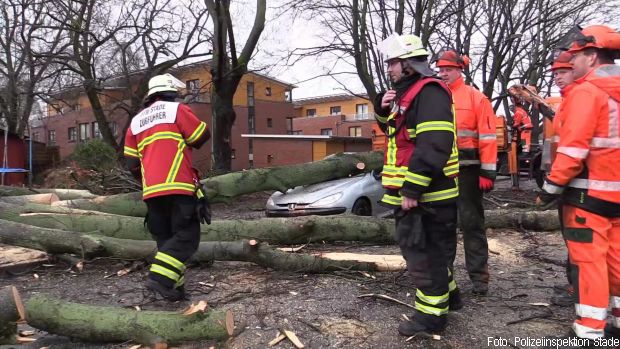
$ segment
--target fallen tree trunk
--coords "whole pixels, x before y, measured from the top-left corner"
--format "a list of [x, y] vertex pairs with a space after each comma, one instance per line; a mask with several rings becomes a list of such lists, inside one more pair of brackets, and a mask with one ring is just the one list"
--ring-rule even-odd
[[39, 204], [50, 205], [54, 203], [59, 201], [59, 197], [53, 193], [45, 193], [41, 194], [33, 194], [17, 196], [8, 196], [0, 197], [0, 201], [16, 205], [21, 205], [31, 203], [35, 203]]
[[[358, 241], [393, 244], [392, 235], [395, 227], [392, 220], [353, 216], [307, 216], [292, 218], [264, 218], [256, 220], [235, 220], [215, 221], [210, 225], [202, 225], [201, 241], [232, 241], [244, 239], [254, 239], [275, 244], [300, 244], [313, 242]], [[8, 220], [45, 228], [51, 228], [84, 233], [94, 233], [111, 237], [140, 240], [150, 240], [151, 236], [145, 227], [141, 218], [100, 213], [95, 211], [86, 211], [39, 205], [31, 205], [17, 206], [0, 203], [0, 219]]]
[[143, 217], [146, 215], [146, 206], [142, 200], [142, 192], [134, 192], [130, 193], [105, 196], [99, 196], [89, 199], [64, 200], [53, 203], [53, 206], [70, 208], [103, 212], [121, 215]]
[[557, 210], [535, 211], [525, 211], [505, 210], [501, 209], [499, 210], [491, 210], [485, 211], [485, 222], [487, 228], [500, 229], [523, 229], [533, 231], [551, 231], [560, 229], [560, 222]]
[[93, 198], [97, 196], [86, 190], [74, 189], [50, 188], [39, 188], [35, 189], [22, 187], [4, 186], [0, 186], [0, 197], [9, 196], [17, 196], [37, 194], [46, 193], [52, 193], [57, 195], [60, 200], [67, 200], [85, 198]]
[[[152, 241], [129, 240], [102, 236], [75, 233], [56, 229], [41, 228], [0, 219], [0, 243], [36, 249], [56, 254], [74, 254], [83, 258], [104, 257], [114, 257], [127, 260], [144, 259], [150, 258], [156, 252], [156, 244]], [[261, 266], [283, 271], [292, 271], [309, 273], [349, 270], [377, 271], [382, 268], [375, 263], [367, 262], [333, 260], [317, 255], [284, 252], [272, 247], [265, 243], [259, 243], [254, 240], [243, 240], [228, 242], [202, 242], [193, 258], [197, 262], [226, 261], [236, 261], [251, 262]]]
[[250, 170], [231, 173], [205, 179], [201, 181], [205, 185], [207, 195], [212, 202], [230, 201], [234, 197], [255, 192], [274, 190], [284, 192], [288, 189], [303, 185], [318, 183], [376, 169], [380, 169], [383, 165], [383, 154], [379, 152], [367, 152], [354, 154], [340, 153], [327, 159], [303, 164]]
[[0, 185], [0, 197], [7, 196], [15, 196], [26, 195], [37, 194], [38, 192], [28, 188], [22, 187], [8, 186]]
[[25, 313], [24, 308], [17, 290], [14, 286], [8, 286], [0, 290], [0, 345], [7, 344], [16, 344], [17, 342], [16, 338], [17, 334], [17, 322], [25, 318]]
[[87, 305], [58, 300], [42, 294], [38, 294], [30, 298], [25, 304], [26, 316], [28, 324], [38, 329], [51, 333], [87, 341], [116, 342], [132, 341], [145, 345], [169, 344], [173, 345], [186, 341], [206, 339], [222, 340], [231, 336], [234, 328], [233, 316], [230, 310], [209, 310], [186, 315], [177, 312], [155, 311], [137, 311], [132, 309]]

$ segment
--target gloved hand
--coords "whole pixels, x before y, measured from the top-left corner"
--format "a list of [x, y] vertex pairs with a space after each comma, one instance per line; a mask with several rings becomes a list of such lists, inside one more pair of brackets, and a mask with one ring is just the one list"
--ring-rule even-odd
[[479, 187], [482, 191], [487, 192], [491, 191], [493, 188], [493, 184], [494, 186], [493, 180], [483, 176], [479, 176]]
[[544, 190], [540, 192], [539, 192], [536, 199], [536, 205], [541, 209], [545, 210], [550, 208], [557, 203], [558, 195], [549, 193]]
[[211, 224], [212, 215], [210, 205], [206, 196], [201, 197], [203, 198], [197, 198], [197, 202], [196, 209], [197, 215], [201, 224], [205, 224], [205, 223], [209, 225]]

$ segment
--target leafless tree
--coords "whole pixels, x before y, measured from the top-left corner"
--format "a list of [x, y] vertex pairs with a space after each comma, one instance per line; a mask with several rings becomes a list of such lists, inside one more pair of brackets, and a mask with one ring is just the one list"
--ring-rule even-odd
[[24, 132], [33, 107], [36, 109], [37, 97], [44, 97], [48, 92], [48, 88], [58, 76], [56, 69], [50, 69], [53, 61], [52, 57], [65, 48], [62, 38], [63, 32], [54, 28], [50, 28], [50, 20], [45, 14], [45, 5], [42, 1], [28, 0], [0, 0], [0, 118], [5, 119], [9, 130], [21, 136]]
[[248, 72], [248, 65], [258, 42], [265, 25], [266, 0], [256, 0], [256, 13], [251, 31], [239, 54], [230, 11], [230, 0], [205, 0], [205, 3], [214, 22], [213, 45], [213, 56], [211, 68], [212, 81], [211, 98], [213, 117], [213, 147], [214, 169], [217, 174], [231, 171], [231, 146], [230, 142], [232, 126], [236, 118], [236, 114], [233, 107], [233, 97], [244, 74]]

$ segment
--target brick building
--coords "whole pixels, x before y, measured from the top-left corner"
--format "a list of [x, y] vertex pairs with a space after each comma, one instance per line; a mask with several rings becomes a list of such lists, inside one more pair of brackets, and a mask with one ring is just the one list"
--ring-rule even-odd
[[[249, 138], [241, 137], [241, 134], [290, 134], [292, 130], [292, 120], [296, 114], [292, 101], [292, 90], [295, 86], [262, 74], [248, 73], [242, 79], [234, 96], [233, 103], [236, 114], [236, 120], [232, 129], [231, 143], [233, 151], [232, 170], [238, 170], [253, 167], [253, 145]], [[70, 88], [56, 93], [54, 101], [47, 106], [47, 117], [31, 125], [33, 138], [35, 140], [58, 146], [61, 158], [65, 159], [71, 154], [78, 143], [101, 136], [87, 97], [81, 88]], [[211, 78], [209, 60], [171, 69], [171, 73], [181, 80], [186, 82], [188, 91], [192, 96], [188, 104], [200, 119], [212, 126], [210, 97], [211, 93]], [[100, 98], [112, 131], [120, 143], [131, 117], [118, 106], [129, 98], [129, 89], [136, 86], [126, 86], [119, 81], [114, 79], [102, 85]], [[194, 164], [199, 169], [204, 172], [211, 167], [211, 141], [194, 153]]]
[[372, 125], [375, 123], [372, 104], [365, 96], [360, 97], [347, 94], [334, 95], [301, 99], [294, 101], [296, 116], [293, 120], [292, 130], [294, 134], [313, 135], [331, 135], [341, 137], [361, 137], [372, 138]]

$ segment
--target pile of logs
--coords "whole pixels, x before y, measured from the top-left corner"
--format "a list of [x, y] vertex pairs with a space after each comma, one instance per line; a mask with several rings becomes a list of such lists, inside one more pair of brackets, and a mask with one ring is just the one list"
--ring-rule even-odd
[[[38, 190], [38, 195], [27, 189], [2, 187], [0, 191], [0, 243], [40, 250], [52, 254], [71, 254], [80, 259], [108, 256], [127, 260], [148, 259], [156, 252], [156, 246], [143, 223], [146, 207], [139, 192], [106, 196], [96, 196], [87, 191], [73, 190]], [[330, 216], [308, 216], [293, 218], [264, 218], [256, 220], [216, 220], [209, 226], [203, 224], [200, 248], [193, 258], [198, 261], [243, 261], [282, 271], [317, 273], [346, 270], [375, 271], [403, 269], [402, 259], [387, 263], [388, 258], [374, 258], [325, 254], [313, 254], [275, 247], [279, 245], [306, 244], [315, 242], [358, 241], [379, 244], [393, 244], [394, 220], [368, 217]], [[138, 312], [128, 309], [107, 309], [52, 299], [44, 295], [33, 296], [23, 304], [14, 288], [9, 288], [0, 293], [0, 344], [11, 342], [15, 335], [15, 323], [24, 319], [32, 326], [49, 332], [76, 338], [119, 342], [132, 340], [145, 344], [160, 342], [175, 343], [191, 339], [222, 339], [233, 334], [232, 313], [222, 310], [208, 310], [189, 315], [159, 312]], [[353, 175], [382, 167], [382, 156], [379, 152], [344, 154], [325, 160], [301, 165], [245, 171], [204, 179], [203, 183], [211, 202], [228, 202], [239, 195], [268, 190], [285, 191], [289, 188]], [[538, 231], [560, 229], [556, 211], [487, 211], [487, 227], [492, 228], [518, 228]], [[57, 316], [66, 312], [73, 316]]]

